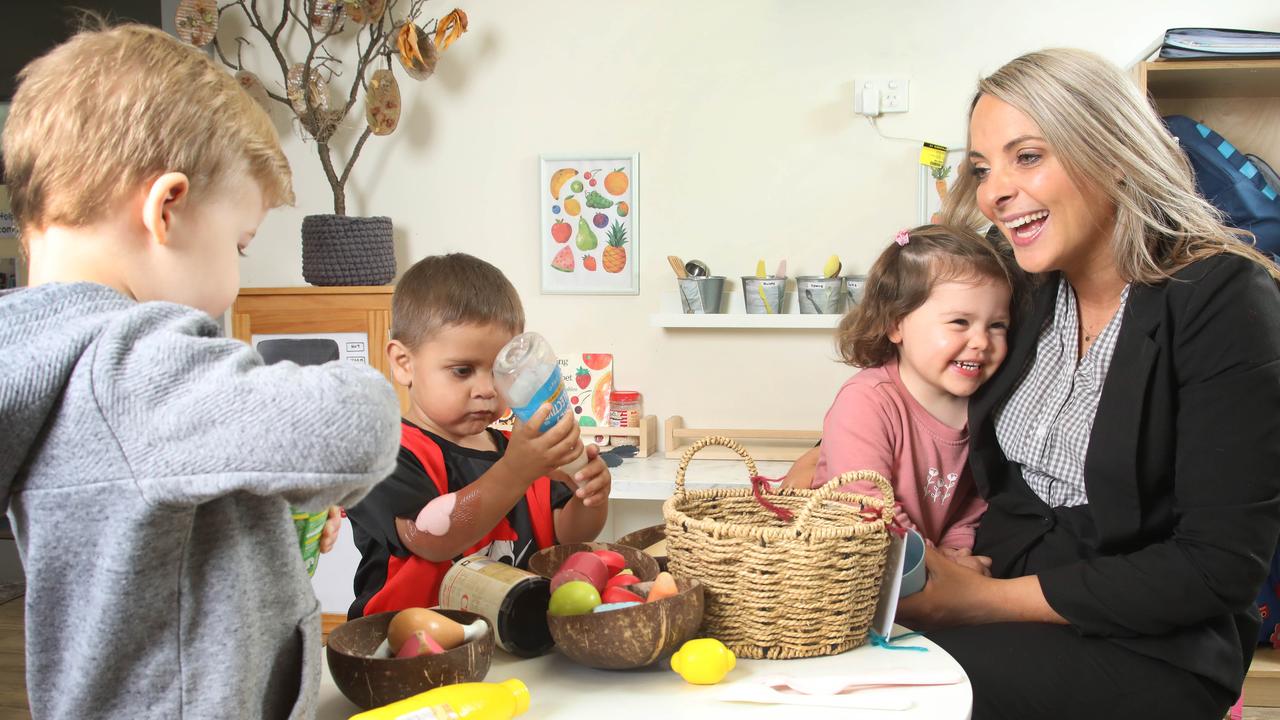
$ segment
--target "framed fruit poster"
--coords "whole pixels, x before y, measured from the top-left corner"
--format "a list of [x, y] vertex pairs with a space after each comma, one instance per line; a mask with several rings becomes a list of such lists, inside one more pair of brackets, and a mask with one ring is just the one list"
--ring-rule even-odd
[[627, 155], [545, 156], [540, 157], [540, 179], [538, 196], [540, 200], [541, 291], [545, 294], [638, 294], [638, 154]]
[[[569, 395], [569, 411], [576, 415], [579, 426], [584, 427], [607, 426], [610, 406], [609, 397], [613, 387], [613, 355], [609, 353], [574, 353], [557, 358], [565, 388]], [[505, 430], [512, 430], [514, 425], [514, 414], [508, 410], [490, 426]], [[609, 438], [604, 435], [588, 440], [601, 445], [607, 444]]]

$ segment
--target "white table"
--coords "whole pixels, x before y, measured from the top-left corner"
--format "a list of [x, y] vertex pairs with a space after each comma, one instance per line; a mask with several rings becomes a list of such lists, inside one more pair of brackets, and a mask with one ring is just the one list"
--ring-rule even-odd
[[[485, 682], [495, 682], [515, 677], [530, 687], [531, 707], [521, 719], [555, 718], [617, 720], [654, 720], [658, 718], [759, 718], [803, 717], [807, 720], [827, 718], [882, 720], [969, 720], [973, 696], [967, 678], [959, 684], [861, 690], [854, 694], [867, 697], [909, 698], [914, 705], [905, 711], [874, 711], [729, 702], [717, 699], [727, 684], [774, 674], [799, 676], [824, 675], [894, 667], [927, 670], [955, 670], [964, 676], [958, 665], [945, 651], [921, 636], [901, 640], [899, 644], [929, 647], [928, 653], [865, 646], [838, 656], [792, 660], [741, 660], [720, 685], [696, 686], [687, 683], [671, 670], [666, 660], [648, 668], [626, 671], [603, 671], [580, 666], [554, 651], [537, 659], [519, 659], [497, 649]], [[332, 682], [325, 662], [316, 720], [344, 720], [360, 710], [346, 699]]]

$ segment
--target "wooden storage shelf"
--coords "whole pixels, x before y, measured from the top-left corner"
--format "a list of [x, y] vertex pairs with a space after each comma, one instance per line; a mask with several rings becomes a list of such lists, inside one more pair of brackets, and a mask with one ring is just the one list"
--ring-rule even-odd
[[231, 309], [231, 335], [249, 344], [254, 334], [363, 333], [368, 337], [368, 363], [386, 376], [396, 390], [403, 414], [408, 410], [408, 391], [393, 381], [384, 349], [389, 336], [391, 300], [394, 286], [374, 286], [242, 288]]
[[641, 424], [636, 427], [590, 426], [580, 426], [581, 436], [635, 437], [638, 441], [637, 457], [646, 457], [653, 454], [657, 449], [658, 434], [657, 429], [657, 418], [653, 415], [645, 415], [641, 420]]
[[1257, 155], [1273, 166], [1280, 166], [1280, 59], [1236, 59], [1232, 60], [1162, 60], [1140, 63], [1135, 67], [1134, 74], [1139, 86], [1148, 92], [1161, 115], [1180, 114], [1188, 116], [1208, 126], [1229, 140], [1239, 151]]
[[1280, 707], [1280, 650], [1262, 647], [1256, 649], [1244, 683], [1243, 695], [1247, 706], [1270, 707]]
[[[814, 446], [821, 437], [821, 431], [765, 429], [694, 428], [686, 427], [683, 416], [671, 416], [665, 422], [665, 436], [666, 458], [680, 458], [687, 449], [703, 437], [710, 435], [724, 436], [739, 442], [756, 461], [794, 461]], [[739, 455], [730, 449], [719, 446], [709, 446], [700, 451], [694, 459], [740, 459]]]

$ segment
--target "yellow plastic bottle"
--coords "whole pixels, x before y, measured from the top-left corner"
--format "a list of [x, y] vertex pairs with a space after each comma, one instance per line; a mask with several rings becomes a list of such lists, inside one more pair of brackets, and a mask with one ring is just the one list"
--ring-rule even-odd
[[528, 711], [530, 701], [528, 687], [518, 679], [510, 679], [497, 683], [478, 682], [454, 684], [433, 689], [387, 705], [354, 715], [349, 720], [508, 720]]

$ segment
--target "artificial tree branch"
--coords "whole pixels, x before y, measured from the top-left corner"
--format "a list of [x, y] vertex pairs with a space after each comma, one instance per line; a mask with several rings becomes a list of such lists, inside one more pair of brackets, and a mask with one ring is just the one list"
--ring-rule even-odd
[[[318, 0], [279, 0], [280, 15], [268, 20], [258, 0], [225, 0], [218, 14], [236, 7], [243, 13], [250, 28], [263, 38], [279, 69], [284, 88], [284, 95], [262, 88], [268, 97], [290, 108], [291, 115], [300, 123], [302, 133], [315, 141], [315, 150], [334, 195], [334, 210], [339, 216], [346, 213], [345, 186], [374, 128], [366, 122], [344, 163], [334, 156], [333, 138], [346, 117], [355, 111], [362, 90], [367, 94], [371, 87], [368, 74], [384, 62], [389, 70], [394, 66], [391, 55], [398, 55], [397, 34], [406, 23], [414, 28], [427, 0], [408, 0], [407, 13], [397, 21], [397, 10], [406, 5], [402, 0], [388, 0], [376, 21], [366, 16], [364, 26], [355, 30], [355, 58], [345, 61], [333, 53], [327, 42], [341, 33], [341, 23], [333, 21], [340, 16], [341, 0], [335, 13], [321, 9]], [[329, 85], [338, 77], [349, 77], [350, 85], [340, 106], [334, 106], [329, 95], [313, 92], [313, 78]], [[215, 53], [224, 65], [237, 72], [246, 71], [242, 56], [243, 47], [238, 47], [234, 61], [215, 37]], [[285, 38], [296, 38], [299, 33], [305, 41], [305, 55], [301, 63], [291, 63], [285, 55]], [[436, 18], [427, 29], [418, 28], [416, 32], [429, 34], [440, 25]], [[290, 69], [301, 66], [295, 85], [290, 84]], [[285, 32], [295, 22], [302, 33]], [[246, 38], [238, 37], [236, 43], [251, 44]], [[409, 68], [414, 61], [401, 57]], [[354, 71], [344, 74], [342, 64]], [[410, 71], [413, 78], [423, 77]]]
[[340, 178], [340, 182], [344, 187], [356, 161], [360, 154], [365, 143], [372, 133], [372, 128], [367, 125], [354, 147], [346, 165]]

